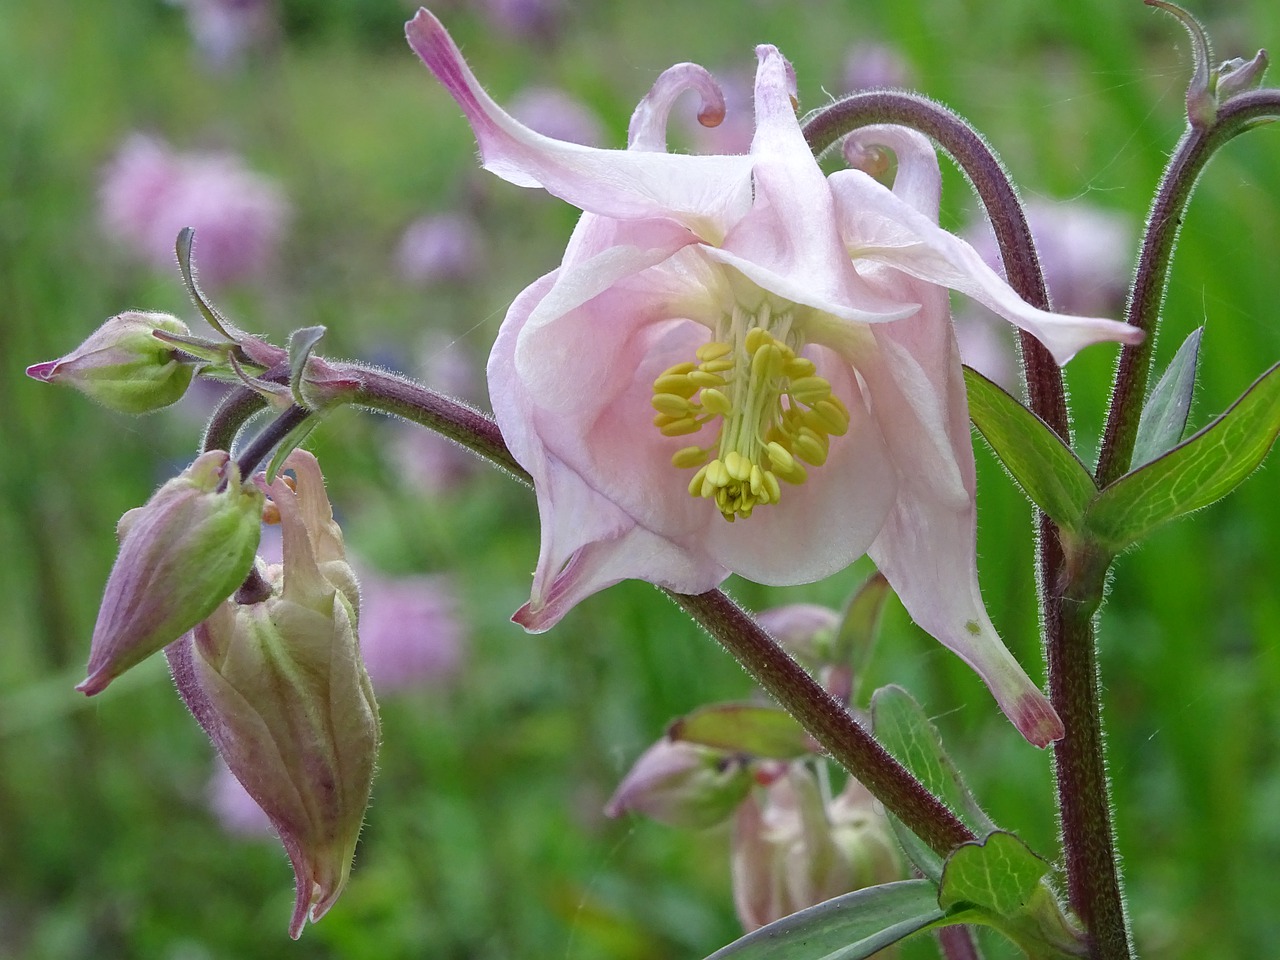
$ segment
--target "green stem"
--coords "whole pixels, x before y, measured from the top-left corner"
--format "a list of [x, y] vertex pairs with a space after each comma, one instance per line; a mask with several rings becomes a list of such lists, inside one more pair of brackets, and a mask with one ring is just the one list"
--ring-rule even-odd
[[1148, 332], [1142, 343], [1124, 347], [1116, 370], [1096, 474], [1099, 486], [1107, 486], [1130, 469], [1139, 420], [1149, 378], [1160, 314], [1183, 214], [1205, 165], [1214, 153], [1233, 138], [1263, 121], [1280, 118], [1280, 90], [1269, 88], [1239, 94], [1220, 105], [1213, 125], [1203, 129], [1187, 128], [1160, 182], [1151, 206], [1126, 313], [1127, 322]]

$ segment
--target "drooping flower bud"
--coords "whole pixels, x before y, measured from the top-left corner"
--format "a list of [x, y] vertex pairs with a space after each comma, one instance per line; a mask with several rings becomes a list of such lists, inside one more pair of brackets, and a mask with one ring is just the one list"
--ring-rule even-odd
[[251, 568], [259, 540], [263, 495], [258, 489], [241, 483], [238, 468], [225, 451], [208, 451], [182, 473], [164, 484], [145, 505], [125, 513], [118, 526], [122, 546], [107, 582], [94, 631], [85, 680], [76, 688], [87, 695], [99, 693], [117, 676], [180, 637], [206, 617], [241, 585]]
[[845, 793], [825, 805], [818, 783], [807, 767], [797, 764], [766, 789], [763, 802], [753, 794], [740, 806], [735, 823], [731, 859], [735, 906], [744, 929], [750, 931], [793, 913], [864, 886], [898, 878], [900, 869], [884, 817], [876, 813], [864, 788], [852, 781]]
[[606, 816], [617, 817], [627, 811], [643, 814], [669, 826], [692, 828], [710, 827], [727, 819], [746, 796], [753, 782], [750, 768], [743, 758], [727, 752], [664, 737], [640, 755], [605, 807]]
[[234, 775], [271, 820], [281, 838], [294, 869], [297, 894], [289, 932], [296, 940], [308, 918], [316, 921], [333, 905], [346, 883], [372, 784], [379, 734], [377, 707], [356, 638], [358, 596], [314, 456], [296, 450], [284, 464], [296, 472], [297, 493], [279, 476], [269, 489], [283, 533], [283, 564], [259, 567], [270, 590], [257, 602], [226, 601], [196, 629], [166, 650], [178, 691]]
[[190, 331], [183, 322], [167, 314], [127, 312], [109, 319], [76, 349], [62, 358], [31, 365], [25, 372], [35, 380], [69, 385], [113, 410], [134, 414], [150, 412], [172, 404], [184, 395], [193, 377], [193, 366], [176, 360], [173, 347], [155, 336], [153, 330], [187, 337]]

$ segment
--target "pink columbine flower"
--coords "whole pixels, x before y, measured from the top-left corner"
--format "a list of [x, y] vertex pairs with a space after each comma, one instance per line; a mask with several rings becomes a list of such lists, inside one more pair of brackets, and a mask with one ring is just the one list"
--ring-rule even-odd
[[100, 217], [105, 234], [160, 270], [173, 269], [175, 240], [182, 227], [196, 229], [195, 257], [201, 280], [212, 287], [259, 274], [271, 260], [283, 234], [289, 208], [277, 184], [247, 169], [239, 158], [226, 154], [181, 154], [159, 139], [134, 133], [124, 143], [106, 169], [100, 189]]
[[1040, 338], [1060, 363], [1097, 340], [1137, 341], [1141, 333], [1115, 321], [1054, 315], [1029, 306], [965, 243], [937, 226], [940, 180], [935, 152], [923, 138], [899, 127], [873, 131], [899, 156], [896, 183], [889, 190], [858, 169], [824, 175], [804, 139], [796, 116], [794, 71], [774, 46], [760, 45], [755, 90], [756, 130], [749, 155], [677, 156], [665, 151], [667, 116], [682, 91], [697, 90], [708, 118], [724, 109], [715, 81], [699, 66], [681, 63], [663, 74], [632, 116], [627, 150], [593, 149], [544, 137], [515, 121], [484, 92], [440, 22], [424, 9], [407, 25], [409, 43], [464, 110], [488, 170], [519, 186], [539, 186], [584, 210], [560, 266], [520, 293], [505, 318], [487, 367], [494, 411], [512, 452], [534, 479], [544, 537], [529, 601], [514, 617], [530, 631], [546, 631], [582, 599], [625, 578], [643, 579], [686, 594], [707, 591], [733, 572], [766, 584], [794, 584], [826, 577], [868, 552], [917, 623], [975, 667], [1022, 734], [1041, 746], [1063, 734], [1049, 703], [1005, 648], [984, 610], [976, 575], [974, 470], [963, 380], [950, 321], [948, 287], [966, 293]]

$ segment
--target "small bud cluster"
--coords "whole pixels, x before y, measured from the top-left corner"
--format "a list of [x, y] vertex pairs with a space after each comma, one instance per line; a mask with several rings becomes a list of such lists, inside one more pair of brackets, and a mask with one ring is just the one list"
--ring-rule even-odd
[[[866, 788], [852, 777], [835, 797], [815, 772], [824, 761], [812, 753], [781, 759], [767, 752], [777, 744], [760, 738], [744, 723], [736, 733], [719, 730], [719, 743], [714, 746], [682, 738], [693, 725], [677, 721], [668, 734], [641, 754], [605, 806], [606, 815], [616, 818], [625, 812], [641, 814], [673, 827], [704, 829], [732, 821], [731, 872], [736, 909], [747, 932], [839, 895], [903, 877], [903, 866], [888, 820]], [[834, 696], [847, 700], [852, 680], [850, 640], [841, 637], [842, 620], [837, 611], [802, 603], [763, 612], [759, 620], [793, 656], [818, 673]], [[882, 589], [882, 582], [874, 577], [858, 596]], [[706, 709], [732, 713], [735, 704]]]
[[[237, 465], [225, 451], [209, 451], [120, 522], [121, 549], [108, 582], [90, 652], [87, 678], [77, 689], [97, 695], [119, 674], [164, 648], [179, 693], [231, 771], [275, 827], [293, 864], [298, 892], [289, 934], [298, 937], [307, 918], [317, 920], [330, 908], [345, 886], [370, 793], [379, 738], [378, 708], [358, 644], [359, 591], [313, 455], [295, 449], [283, 464], [295, 477], [242, 483]], [[263, 517], [281, 525], [284, 562], [270, 565], [256, 556]]]

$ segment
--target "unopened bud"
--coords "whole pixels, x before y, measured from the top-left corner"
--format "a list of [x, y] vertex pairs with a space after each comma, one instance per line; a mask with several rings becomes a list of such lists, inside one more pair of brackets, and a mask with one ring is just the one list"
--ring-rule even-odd
[[27, 375], [42, 381], [67, 384], [114, 410], [134, 414], [146, 413], [172, 404], [184, 395], [193, 377], [193, 365], [176, 360], [173, 346], [154, 336], [154, 330], [187, 337], [190, 331], [183, 322], [167, 314], [127, 312], [109, 319], [75, 350], [60, 359], [36, 364], [27, 368]]
[[887, 833], [888, 825], [855, 792], [826, 804], [813, 774], [803, 765], [796, 764], [758, 796], [752, 794], [740, 807], [735, 822], [731, 860], [735, 905], [744, 930], [749, 931], [863, 886], [896, 878], [900, 869]]
[[746, 796], [752, 784], [751, 769], [742, 758], [726, 752], [682, 741], [673, 741], [664, 737], [647, 750], [638, 758], [605, 807], [606, 816], [617, 817], [628, 811], [642, 814], [670, 826], [693, 828], [710, 827], [727, 819]]
[[[297, 493], [278, 476], [269, 491], [280, 513], [283, 541], [283, 564], [261, 567], [270, 589], [265, 598], [249, 604], [230, 600], [166, 652], [180, 694], [235, 776], [270, 819], [285, 846], [296, 877], [296, 901], [289, 932], [296, 940], [308, 918], [315, 922], [333, 905], [345, 886], [371, 790], [379, 733], [377, 706], [356, 638], [357, 609], [346, 591], [354, 591], [315, 457], [296, 450], [284, 464], [297, 473]], [[341, 574], [342, 585], [329, 580], [323, 570]]]
[[1269, 62], [1266, 50], [1260, 49], [1252, 60], [1248, 61], [1238, 58], [1223, 62], [1217, 70], [1217, 92], [1219, 99], [1223, 101], [1236, 94], [1257, 88], [1261, 83]]
[[87, 695], [97, 694], [120, 674], [183, 635], [215, 610], [244, 580], [251, 568], [259, 539], [263, 495], [256, 488], [241, 483], [237, 467], [225, 451], [210, 451], [200, 456], [187, 470], [161, 487], [144, 506], [128, 512], [120, 522], [121, 547], [105, 588], [93, 636], [86, 679], [76, 688]]

